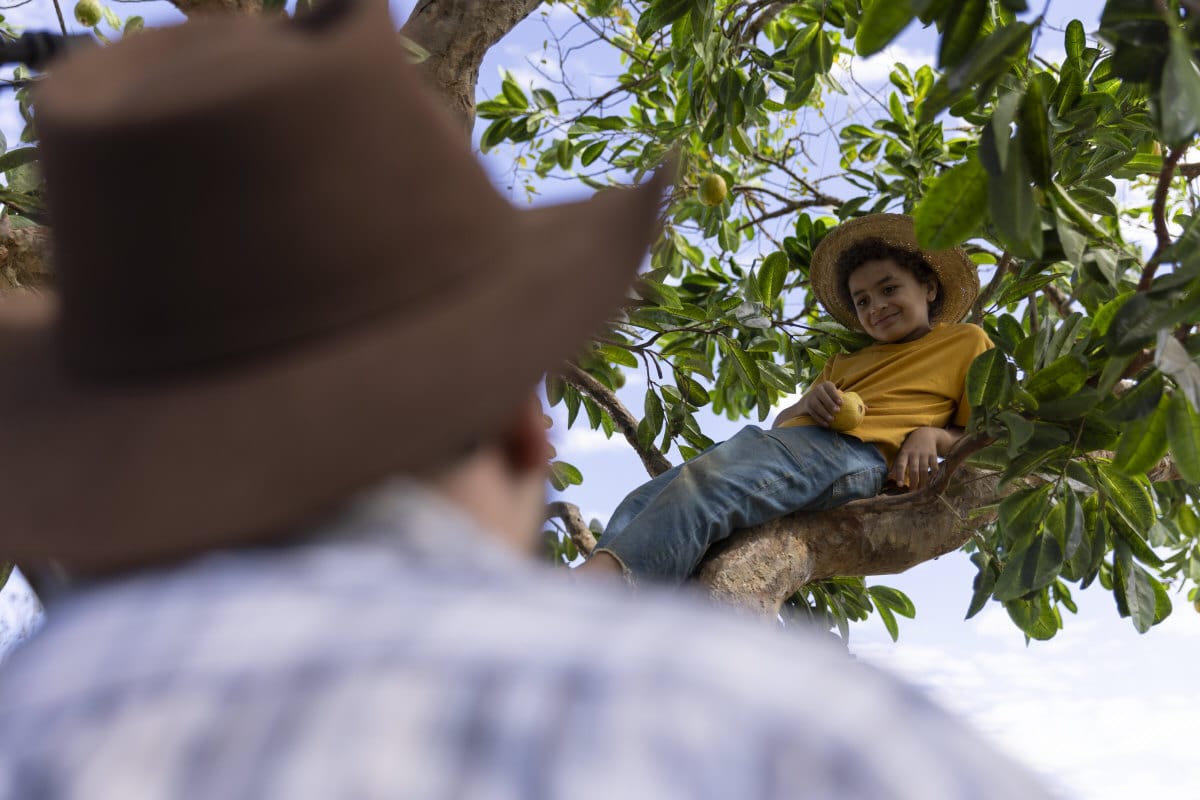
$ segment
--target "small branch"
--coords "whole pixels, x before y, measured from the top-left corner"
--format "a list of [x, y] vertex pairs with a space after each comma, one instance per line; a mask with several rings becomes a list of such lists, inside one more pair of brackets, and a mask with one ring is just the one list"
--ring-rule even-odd
[[1153, 280], [1159, 261], [1172, 243], [1165, 216], [1165, 211], [1168, 194], [1176, 166], [1183, 155], [1186, 147], [1182, 146], [1170, 150], [1164, 159], [1158, 182], [1152, 207], [1152, 213], [1157, 244], [1155, 251], [1145, 265], [1138, 286], [1139, 292], [1148, 290]]
[[592, 376], [573, 364], [567, 364], [562, 373], [563, 379], [580, 391], [586, 394], [608, 413], [616, 426], [633, 449], [637, 452], [650, 476], [654, 477], [671, 468], [671, 463], [653, 443], [644, 449], [640, 444], [637, 435], [638, 421], [613, 392]]
[[753, 42], [766, 26], [772, 21], [786, 8], [793, 2], [778, 1], [770, 2], [764, 10], [752, 19], [749, 18], [753, 11], [747, 12], [745, 26], [740, 36], [741, 42], [747, 43]]
[[1071, 312], [1069, 299], [1063, 296], [1062, 292], [1056, 287], [1051, 284], [1048, 284], [1042, 288], [1043, 294], [1054, 306], [1060, 317], [1065, 319]]
[[564, 501], [556, 501], [546, 504], [546, 519], [556, 517], [563, 522], [568, 534], [578, 550], [586, 557], [590, 557], [597, 544], [596, 538], [584, 521], [578, 506]]
[[53, 4], [63, 37], [68, 35], [68, 31], [60, 4], [60, 0], [54, 0]]
[[972, 321], [977, 322], [981, 320], [983, 315], [983, 310], [988, 304], [996, 293], [1003, 278], [1009, 271], [1013, 263], [1013, 258], [1009, 252], [1005, 251], [997, 263], [995, 273], [984, 290], [977, 296], [972, 312]]

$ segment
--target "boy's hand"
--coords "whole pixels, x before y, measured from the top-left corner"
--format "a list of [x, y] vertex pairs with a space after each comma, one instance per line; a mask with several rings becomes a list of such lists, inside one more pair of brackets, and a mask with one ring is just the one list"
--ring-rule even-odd
[[945, 450], [948, 446], [947, 442], [951, 434], [946, 429], [931, 427], [920, 427], [909, 433], [892, 465], [888, 478], [897, 485], [912, 490], [923, 488], [929, 484], [938, 467], [938, 459], [939, 449]]
[[888, 479], [897, 485], [911, 490], [924, 488], [929, 485], [938, 469], [938, 457], [947, 455], [954, 446], [963, 436], [965, 432], [961, 427], [950, 426], [945, 428], [929, 427], [916, 428], [908, 434], [888, 474]]
[[842, 404], [841, 393], [831, 381], [821, 381], [812, 385], [809, 390], [801, 399], [797, 406], [802, 406], [802, 412], [808, 415], [820, 426], [828, 428]]

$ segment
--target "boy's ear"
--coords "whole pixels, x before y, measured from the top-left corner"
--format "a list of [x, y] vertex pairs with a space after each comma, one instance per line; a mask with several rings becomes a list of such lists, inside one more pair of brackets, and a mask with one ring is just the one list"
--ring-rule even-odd
[[546, 470], [553, 455], [546, 429], [546, 420], [539, 397], [533, 395], [514, 416], [506, 430], [502, 440], [504, 454], [510, 468], [519, 473]]

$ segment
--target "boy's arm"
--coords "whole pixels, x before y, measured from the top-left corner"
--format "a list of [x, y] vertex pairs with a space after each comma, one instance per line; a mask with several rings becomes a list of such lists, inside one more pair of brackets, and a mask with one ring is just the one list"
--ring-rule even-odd
[[789, 420], [802, 415], [809, 415], [819, 426], [828, 427], [841, 405], [841, 394], [833, 383], [827, 380], [818, 380], [796, 403], [782, 410], [773, 422], [772, 427], [776, 428]]
[[938, 468], [938, 457], [946, 455], [965, 433], [965, 429], [957, 426], [948, 426], [944, 428], [928, 427], [916, 428], [908, 434], [892, 465], [888, 478], [898, 485], [912, 489], [921, 489], [928, 485]]

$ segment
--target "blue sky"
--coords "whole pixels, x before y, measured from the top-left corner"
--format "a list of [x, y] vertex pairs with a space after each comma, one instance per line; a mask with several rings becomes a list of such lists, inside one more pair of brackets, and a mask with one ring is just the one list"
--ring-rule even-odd
[[[905, 675], [971, 721], [1001, 747], [1035, 767], [1066, 798], [1122, 798], [1173, 794], [1200, 785], [1200, 758], [1195, 757], [1195, 725], [1200, 716], [1200, 695], [1194, 674], [1200, 661], [1200, 617], [1182, 595], [1175, 596], [1175, 614], [1148, 634], [1140, 637], [1128, 622], [1118, 618], [1110, 595], [1097, 587], [1075, 595], [1081, 611], [1053, 641], [1026, 646], [1021, 635], [995, 604], [970, 621], [963, 621], [974, 570], [963, 554], [954, 553], [900, 575], [870, 580], [899, 587], [915, 600], [919, 614], [914, 621], [901, 620], [901, 640], [894, 645], [877, 619], [852, 629], [851, 647], [858, 656]], [[579, 428], [567, 432], [561, 413], [552, 431], [561, 458], [582, 468], [586, 481], [566, 495], [589, 517], [604, 519], [625, 493], [646, 477], [643, 467], [624, 442]], [[547, 26], [564, 24], [562, 7], [543, 7], [489, 53], [481, 72], [481, 95], [497, 90], [499, 69], [510, 69], [525, 85], [542, 85], [555, 75], [554, 58], [541, 65]], [[911, 64], [930, 63], [935, 40], [930, 32], [910, 28], [894, 49], [855, 67], [855, 76], [866, 89], [827, 105], [821, 126], [838, 124], [871, 102], [895, 59]], [[1097, 0], [1050, 0], [1046, 19], [1060, 29], [1072, 13], [1094, 30], [1102, 3]], [[611, 57], [598, 48], [584, 51], [571, 69], [575, 80], [602, 83], [617, 72]], [[51, 0], [35, 0], [0, 13], [26, 27], [57, 28]], [[168, 3], [109, 3], [121, 17], [142, 13], [150, 24], [166, 24], [182, 18]], [[579, 195], [578, 184], [551, 181], [539, 187], [544, 201]], [[483, 161], [503, 191], [510, 165], [501, 151]], [[0, 98], [0, 125], [13, 143], [18, 132], [11, 103]], [[1061, 53], [1061, 35], [1049, 32], [1039, 41], [1039, 53], [1053, 62]], [[837, 159], [836, 140], [828, 136], [814, 142], [809, 152], [817, 159]], [[740, 427], [721, 419], [701, 422], [709, 434], [720, 440]], [[639, 410], [644, 381], [635, 373], [624, 393], [627, 404]], [[397, 20], [404, 20], [414, 4], [413, 0], [392, 0]], [[508, 192], [515, 203], [525, 203], [524, 194]], [[63, 8], [73, 28], [71, 1]]]

